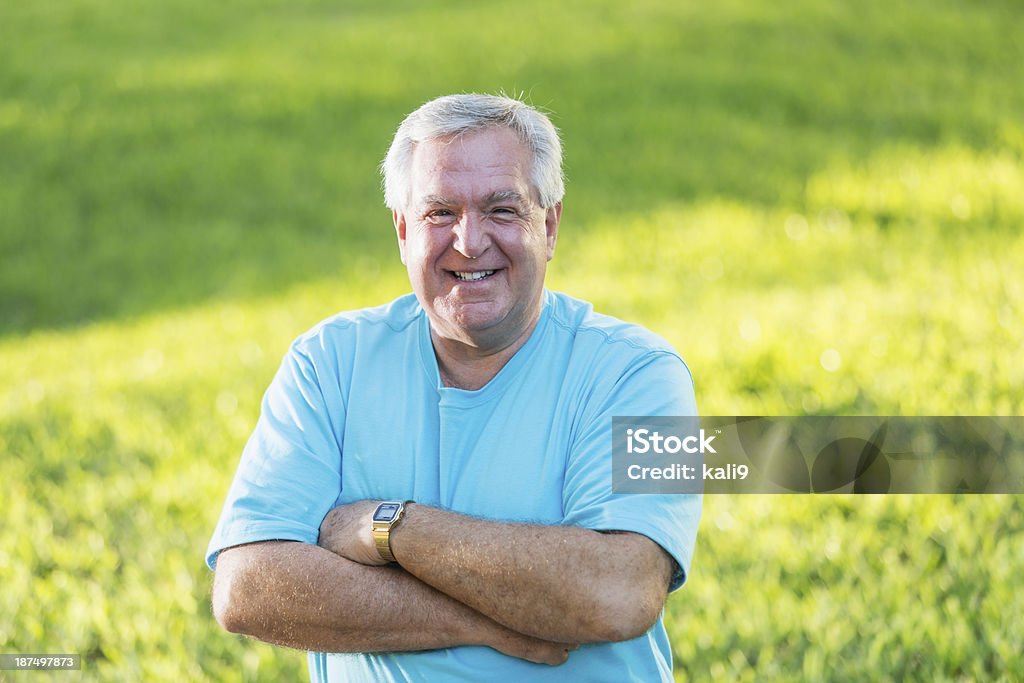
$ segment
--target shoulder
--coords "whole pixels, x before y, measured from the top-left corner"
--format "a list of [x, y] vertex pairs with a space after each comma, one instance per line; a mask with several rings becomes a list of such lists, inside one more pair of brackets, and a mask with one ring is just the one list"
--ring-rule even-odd
[[622, 371], [654, 362], [677, 364], [689, 375], [689, 369], [672, 344], [659, 335], [640, 325], [596, 312], [591, 303], [559, 292], [547, 291], [546, 295], [550, 313], [550, 322], [556, 333], [562, 335], [571, 343], [576, 360], [587, 360], [601, 364], [607, 372], [617, 368]]
[[401, 337], [415, 329], [414, 323], [424, 314], [414, 294], [411, 293], [379, 306], [340, 312], [321, 321], [295, 339], [292, 345], [292, 351], [314, 358], [325, 353], [335, 354], [340, 348], [349, 347], [364, 341], [371, 344], [384, 339]]

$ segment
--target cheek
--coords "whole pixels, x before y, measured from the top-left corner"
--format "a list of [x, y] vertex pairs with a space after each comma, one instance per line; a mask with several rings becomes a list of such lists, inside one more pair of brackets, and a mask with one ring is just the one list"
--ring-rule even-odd
[[525, 251], [532, 262], [543, 264], [550, 260], [551, 256], [551, 246], [545, 234], [532, 233], [530, 241]]
[[405, 262], [410, 271], [428, 271], [434, 268], [438, 260], [444, 252], [445, 245], [441, 243], [436, 239], [430, 239], [430, 236], [420, 234], [407, 240], [405, 247]]
[[406, 242], [405, 250], [407, 259], [412, 262], [421, 261], [424, 257], [428, 250], [427, 242], [422, 234], [410, 235]]

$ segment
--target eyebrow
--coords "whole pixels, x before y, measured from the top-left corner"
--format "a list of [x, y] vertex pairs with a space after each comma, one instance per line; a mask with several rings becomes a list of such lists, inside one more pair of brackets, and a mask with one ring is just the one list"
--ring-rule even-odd
[[439, 205], [442, 206], [451, 206], [457, 203], [450, 199], [440, 195], [426, 195], [421, 200], [423, 204], [435, 206]]
[[485, 198], [484, 203], [488, 205], [508, 202], [510, 203], [521, 204], [525, 203], [525, 199], [519, 192], [512, 190], [506, 190], [504, 191], [498, 191], [491, 193]]
[[[522, 206], [527, 203], [522, 194], [514, 190], [503, 190], [490, 193], [482, 200], [482, 205], [488, 206], [501, 203], [510, 203]], [[457, 201], [451, 198], [440, 195], [432, 194], [423, 196], [421, 201], [424, 205], [433, 206], [441, 206], [448, 207], [458, 205]]]

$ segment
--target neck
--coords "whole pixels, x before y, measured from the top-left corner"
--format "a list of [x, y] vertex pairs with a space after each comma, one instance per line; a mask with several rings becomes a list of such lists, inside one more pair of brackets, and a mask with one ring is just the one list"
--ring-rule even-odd
[[485, 345], [442, 337], [431, 326], [431, 338], [437, 360], [442, 383], [446, 387], [468, 390], [477, 390], [489, 383], [527, 341], [535, 328], [539, 318], [539, 313], [520, 335], [510, 342], [503, 345]]

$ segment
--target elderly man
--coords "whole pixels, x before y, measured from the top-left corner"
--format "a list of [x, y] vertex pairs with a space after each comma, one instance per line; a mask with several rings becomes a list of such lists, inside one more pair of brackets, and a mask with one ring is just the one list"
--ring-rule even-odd
[[318, 325], [293, 343], [265, 397], [206, 557], [214, 575], [214, 615], [226, 630], [308, 651], [312, 681], [671, 680], [671, 651], [660, 617], [667, 593], [683, 584], [693, 549], [700, 510], [699, 496], [613, 494], [610, 425], [614, 415], [695, 415], [692, 380], [682, 359], [664, 340], [637, 326], [594, 313], [588, 304], [544, 288], [546, 264], [553, 257], [562, 209], [561, 144], [549, 119], [516, 99], [458, 94], [428, 102], [401, 123], [383, 166], [386, 198], [414, 293], [377, 308], [341, 313]]

